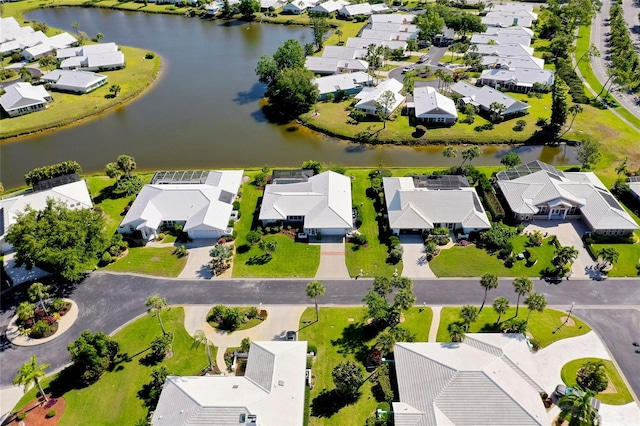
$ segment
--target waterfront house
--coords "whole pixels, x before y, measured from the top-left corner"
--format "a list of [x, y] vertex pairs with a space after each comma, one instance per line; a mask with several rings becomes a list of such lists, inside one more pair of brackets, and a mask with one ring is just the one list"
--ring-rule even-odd
[[453, 100], [439, 93], [434, 87], [428, 86], [414, 88], [413, 101], [406, 104], [410, 115], [414, 117], [417, 124], [443, 124], [452, 125], [457, 121], [458, 117], [457, 109]]
[[554, 74], [552, 70], [538, 69], [518, 68], [510, 69], [500, 68], [484, 70], [476, 84], [490, 86], [495, 88], [499, 87], [506, 90], [526, 93], [532, 90], [534, 84], [539, 84], [549, 86], [553, 85], [554, 79]]
[[86, 94], [106, 84], [108, 77], [105, 75], [98, 74], [91, 72], [75, 70], [68, 70], [56, 69], [42, 76], [41, 80], [49, 85], [51, 90], [55, 90], [79, 94]]
[[43, 86], [33, 86], [29, 83], [23, 82], [18, 82], [5, 87], [4, 88], [5, 93], [0, 98], [0, 104], [9, 117], [15, 117], [21, 115], [27, 114], [45, 109], [48, 103], [54, 100]]
[[346, 95], [352, 95], [356, 94], [362, 90], [362, 88], [372, 83], [372, 77], [365, 72], [352, 72], [354, 73], [342, 74], [338, 74], [316, 78], [312, 81], [318, 86], [319, 94], [319, 100], [323, 100], [326, 99], [328, 94], [337, 95], [340, 91]]
[[377, 115], [381, 107], [379, 101], [382, 95], [389, 90], [393, 95], [393, 101], [391, 105], [383, 108], [382, 113], [386, 116], [388, 116], [394, 112], [404, 101], [405, 97], [400, 93], [404, 85], [395, 79], [390, 79], [381, 82], [375, 87], [364, 87], [354, 98], [358, 101], [355, 106], [355, 109], [360, 110], [369, 115]]
[[496, 102], [505, 106], [505, 108], [501, 113], [501, 117], [508, 118], [525, 114], [530, 107], [530, 105], [505, 94], [498, 90], [488, 86], [478, 87], [474, 86], [462, 81], [460, 81], [451, 86], [451, 92], [462, 97], [457, 101], [462, 104], [470, 104], [476, 106], [483, 112], [487, 114], [491, 114], [491, 105]]
[[325, 76], [334, 74], [360, 72], [367, 71], [369, 65], [367, 61], [359, 59], [343, 59], [323, 57], [307, 56], [305, 63], [305, 67], [309, 70], [318, 75]]

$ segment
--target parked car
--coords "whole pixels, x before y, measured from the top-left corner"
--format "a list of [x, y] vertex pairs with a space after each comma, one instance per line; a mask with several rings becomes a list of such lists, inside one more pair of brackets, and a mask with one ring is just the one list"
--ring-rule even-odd
[[563, 281], [563, 277], [557, 276], [548, 276], [544, 278], [546, 282], [554, 284], [558, 284], [562, 282]]
[[297, 332], [295, 331], [288, 331], [287, 330], [285, 339], [288, 341], [297, 341]]
[[[568, 394], [575, 394], [579, 396], [583, 394], [578, 388], [568, 387], [563, 384], [558, 384], [554, 390], [554, 394], [559, 398], [560, 398]], [[592, 397], [590, 402], [593, 408], [598, 412], [601, 404], [600, 400], [596, 399]]]
[[403, 74], [414, 70], [414, 67], [410, 66], [406, 67], [404, 67], [402, 71]]
[[429, 55], [422, 55], [417, 62], [419, 63], [423, 63], [427, 61], [428, 59], [429, 61]]

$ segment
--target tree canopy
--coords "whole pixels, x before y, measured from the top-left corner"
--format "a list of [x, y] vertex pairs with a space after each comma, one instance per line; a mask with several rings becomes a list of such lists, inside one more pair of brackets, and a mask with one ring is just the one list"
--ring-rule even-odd
[[16, 222], [11, 226], [5, 240], [13, 245], [16, 255], [16, 264], [20, 266], [25, 265], [29, 270], [35, 265], [58, 275], [66, 280], [75, 281], [79, 280], [87, 269], [92, 269], [107, 246], [108, 240], [105, 231], [105, 219], [103, 213], [85, 209], [75, 210], [69, 209], [64, 203], [48, 198], [46, 207], [41, 211], [37, 211], [28, 206], [24, 212], [17, 214]]
[[68, 345], [68, 350], [76, 368], [80, 369], [81, 379], [88, 383], [95, 381], [105, 372], [114, 361], [120, 349], [119, 344], [110, 337], [102, 332], [95, 333], [85, 330], [76, 341]]
[[359, 365], [352, 361], [347, 361], [337, 365], [332, 372], [333, 381], [339, 394], [345, 397], [353, 397], [357, 395], [359, 388], [363, 381], [363, 375], [362, 370]]
[[319, 93], [317, 86], [312, 80], [314, 76], [312, 72], [303, 68], [287, 68], [276, 76], [274, 80], [269, 86], [265, 94], [268, 97], [274, 113], [280, 118], [287, 120], [294, 118], [304, 113], [309, 111], [316, 101]]

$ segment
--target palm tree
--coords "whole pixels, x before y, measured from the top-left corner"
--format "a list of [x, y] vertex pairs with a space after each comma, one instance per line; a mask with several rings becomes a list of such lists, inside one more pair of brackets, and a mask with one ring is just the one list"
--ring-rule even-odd
[[448, 326], [448, 332], [452, 342], [461, 342], [464, 340], [465, 336], [465, 332], [464, 327], [463, 327], [458, 323], [450, 323]]
[[534, 310], [539, 312], [543, 312], [547, 304], [546, 298], [543, 294], [535, 292], [531, 292], [523, 302], [528, 306], [529, 310], [526, 321], [528, 322], [531, 314]]
[[31, 302], [35, 302], [39, 300], [41, 307], [46, 314], [48, 314], [43, 300], [49, 297], [49, 291], [51, 290], [51, 286], [45, 285], [39, 282], [36, 282], [29, 287], [27, 293], [28, 293], [28, 297]]
[[600, 53], [598, 49], [595, 45], [592, 44], [580, 57], [576, 62], [573, 71], [575, 71], [581, 61], [586, 58], [586, 59], [590, 61], [593, 57], [599, 57]]
[[531, 280], [525, 277], [518, 277], [513, 280], [514, 291], [518, 294], [516, 310], [514, 318], [518, 316], [519, 307], [519, 303], [520, 297], [525, 295], [529, 293], [533, 288], [533, 284]]
[[475, 145], [474, 145], [462, 151], [463, 162], [462, 162], [460, 166], [461, 168], [467, 160], [469, 164], [474, 160], [472, 159], [478, 158], [482, 153], [479, 147]]
[[319, 281], [312, 281], [307, 284], [306, 289], [306, 296], [314, 300], [316, 315], [316, 322], [320, 321], [319, 320], [319, 308], [317, 300], [318, 297], [324, 297], [326, 289], [324, 285]]
[[443, 87], [445, 92], [450, 92], [450, 89], [451, 83], [455, 82], [454, 81], [453, 75], [448, 73], [445, 73], [442, 78], [443, 82]]
[[114, 98], [118, 96], [118, 95], [121, 90], [121, 86], [117, 84], [114, 84], [109, 87], [109, 91], [113, 96]]
[[395, 337], [390, 331], [380, 334], [376, 342], [375, 347], [379, 349], [381, 353], [386, 354], [391, 352], [396, 342]]
[[595, 426], [600, 425], [600, 417], [597, 411], [591, 403], [591, 399], [595, 396], [595, 392], [587, 389], [583, 389], [579, 386], [576, 386], [574, 391], [565, 395], [559, 399], [558, 404], [563, 415], [572, 415], [568, 426]]
[[37, 364], [37, 360], [35, 355], [32, 355], [29, 361], [24, 364], [18, 369], [18, 373], [12, 382], [16, 385], [24, 385], [25, 394], [32, 381], [37, 386], [46, 403], [48, 399], [40, 383], [39, 378], [46, 376], [44, 370], [48, 368], [50, 364]]
[[568, 127], [563, 133], [558, 136], [558, 140], [559, 139], [571, 130], [574, 121], [578, 114], [583, 112], [583, 107], [579, 104], [573, 104], [568, 108], [568, 112], [572, 117], [570, 123]]
[[506, 109], [506, 107], [504, 104], [497, 102], [492, 102], [490, 105], [489, 109], [491, 116], [492, 122], [496, 122], [500, 121], [501, 115]]
[[[443, 156], [449, 159], [458, 157], [457, 156], [457, 150], [455, 147], [451, 146], [447, 146], [443, 151]], [[451, 159], [449, 162], [451, 166]]]
[[481, 276], [480, 284], [482, 288], [484, 288], [485, 292], [483, 301], [479, 310], [478, 311], [478, 315], [482, 310], [486, 301], [487, 295], [489, 290], [497, 288], [499, 284], [498, 278], [496, 274], [490, 273], [486, 273]]
[[609, 265], [611, 266], [619, 260], [619, 251], [612, 247], [606, 247], [601, 249], [597, 253], [598, 258], [602, 259], [603, 263], [603, 268]]
[[161, 316], [161, 312], [166, 309], [168, 305], [166, 299], [167, 298], [162, 298], [157, 294], [156, 294], [149, 297], [144, 305], [148, 308], [148, 313], [155, 313], [157, 316], [164, 336], [166, 333]]
[[444, 69], [439, 68], [435, 71], [434, 75], [438, 78], [438, 90], [440, 90], [441, 86], [441, 82], [443, 78], [443, 76], [447, 73], [442, 70]]
[[568, 264], [571, 265], [577, 258], [579, 253], [577, 249], [572, 246], [563, 246], [558, 249], [556, 249], [554, 259], [553, 257], [552, 262], [556, 268], [561, 269], [565, 268]]
[[209, 364], [209, 369], [212, 373], [214, 369], [210, 349], [210, 342], [206, 336], [203, 330], [199, 329], [195, 333], [193, 337], [197, 344], [204, 344]]
[[335, 32], [335, 33], [338, 37], [338, 44], [341, 44], [341, 37], [343, 34], [342, 30], [338, 29]]
[[629, 171], [627, 163], [628, 159], [628, 157], [625, 157], [625, 158], [621, 164], [615, 168], [616, 174], [617, 172], [618, 178], [621, 174], [625, 174], [626, 175]]
[[466, 305], [461, 308], [459, 315], [463, 322], [465, 326], [465, 332], [469, 332], [468, 331], [470, 324], [476, 320], [478, 316], [479, 312], [477, 307], [470, 305]]
[[501, 316], [505, 313], [506, 313], [509, 308], [509, 300], [502, 296], [495, 299], [492, 305], [494, 310], [495, 310], [498, 315], [498, 317], [495, 323], [495, 325], [499, 324], [500, 322]]

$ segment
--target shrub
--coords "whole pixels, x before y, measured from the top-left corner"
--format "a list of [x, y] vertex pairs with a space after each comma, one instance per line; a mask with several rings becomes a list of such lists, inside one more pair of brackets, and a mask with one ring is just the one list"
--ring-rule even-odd
[[403, 256], [403, 247], [401, 246], [397, 246], [392, 248], [389, 254], [390, 259], [392, 263], [397, 263], [401, 261]]
[[259, 315], [259, 310], [255, 307], [250, 307], [247, 312], [246, 315], [248, 319], [253, 319], [258, 317]]
[[222, 305], [217, 305], [212, 308], [212, 309], [207, 319], [209, 321], [220, 323], [225, 316], [228, 308], [226, 306]]
[[389, 368], [387, 363], [379, 368], [377, 372], [376, 387], [374, 391], [376, 398], [379, 402], [385, 402], [390, 403], [394, 399], [394, 394], [389, 374]]
[[401, 244], [400, 240], [398, 236], [392, 235], [394, 236], [389, 237], [389, 243], [392, 248], [394, 248], [400, 246]]
[[173, 340], [173, 335], [170, 331], [165, 334], [157, 337], [152, 340], [150, 347], [150, 356], [154, 359], [158, 361], [162, 360], [171, 352], [171, 348]]
[[173, 253], [175, 255], [179, 258], [181, 258], [187, 256], [188, 256], [189, 252], [188, 251], [184, 245], [182, 245], [174, 248]]
[[248, 243], [253, 244], [257, 243], [261, 239], [262, 235], [261, 232], [257, 231], [251, 231], [247, 234], [246, 239]]
[[249, 352], [249, 351], [251, 344], [251, 340], [248, 336], [241, 341], [240, 351], [243, 352]]
[[101, 258], [101, 263], [105, 265], [106, 265], [112, 262], [113, 260], [111, 254], [108, 252], [104, 252]]
[[155, 54], [152, 52], [146, 52], [145, 57], [145, 59], [153, 59], [155, 58]]
[[512, 250], [509, 246], [511, 239], [515, 236], [515, 232], [507, 226], [499, 222], [493, 224], [492, 228], [480, 234], [480, 244], [490, 252], [494, 252], [502, 249], [509, 248]]
[[527, 124], [528, 123], [524, 120], [521, 119], [517, 121], [516, 124], [513, 129], [515, 131], [523, 131]]
[[50, 327], [49, 323], [44, 320], [39, 320], [32, 326], [31, 330], [30, 337], [35, 338], [40, 338], [50, 331]]
[[57, 413], [55, 409], [54, 411], [53, 409], [47, 412], [45, 416], [46, 418], [50, 418], [55, 417]]
[[587, 362], [577, 371], [576, 380], [578, 384], [584, 388], [589, 389], [598, 393], [604, 391], [608, 385], [608, 380], [604, 363], [597, 361], [599, 362]]
[[307, 352], [309, 353], [313, 352], [317, 357], [318, 354], [318, 349], [316, 345], [312, 344], [308, 344], [308, 347]]
[[368, 237], [364, 234], [360, 233], [356, 233], [352, 238], [354, 244], [361, 246], [366, 245], [368, 242]]
[[524, 224], [519, 224], [516, 229], [516, 233], [519, 235], [523, 233], [525, 227]]
[[233, 210], [239, 211], [240, 209], [240, 202], [239, 200], [235, 200], [233, 203]]
[[59, 311], [63, 310], [66, 304], [66, 303], [63, 299], [59, 298], [55, 298], [51, 303], [51, 308], [55, 311]]
[[529, 257], [528, 257], [526, 262], [526, 266], [529, 267], [533, 266], [537, 262], [538, 258], [536, 254], [534, 253], [530, 253]]
[[529, 243], [534, 246], [538, 246], [542, 245], [543, 237], [542, 231], [536, 230], [530, 234], [529, 239]]

